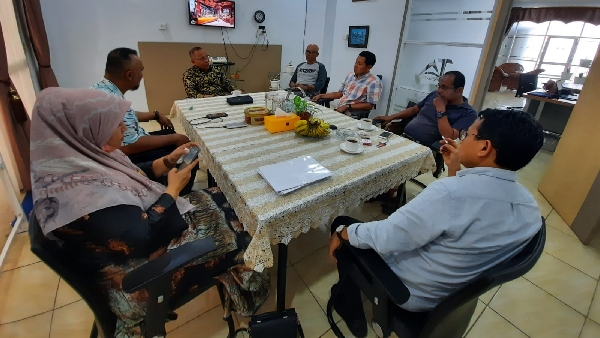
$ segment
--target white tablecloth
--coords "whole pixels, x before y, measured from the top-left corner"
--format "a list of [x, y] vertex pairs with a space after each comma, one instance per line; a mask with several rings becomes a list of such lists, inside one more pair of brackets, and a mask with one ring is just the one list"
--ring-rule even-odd
[[[247, 230], [253, 237], [244, 257], [247, 265], [259, 271], [274, 265], [270, 244], [288, 243], [295, 237], [323, 224], [328, 224], [336, 217], [349, 212], [363, 202], [384, 192], [422, 173], [432, 171], [435, 166], [431, 150], [394, 134], [385, 147], [367, 146], [362, 154], [353, 155], [340, 151], [341, 140], [337, 138], [334, 130], [327, 138], [320, 139], [297, 136], [293, 131], [271, 134], [261, 125], [235, 129], [216, 128], [212, 129], [203, 127], [244, 121], [244, 109], [251, 106], [265, 106], [265, 93], [251, 93], [255, 103], [250, 105], [230, 106], [226, 103], [226, 97], [181, 100], [174, 103], [171, 114], [178, 116], [190, 139], [200, 144], [202, 150], [200, 156]], [[294, 158], [303, 155], [310, 155], [332, 172], [332, 177], [284, 196], [278, 196], [258, 172], [258, 167]], [[356, 129], [358, 121], [324, 107], [318, 106], [323, 111], [315, 116], [339, 127]], [[194, 126], [189, 122], [211, 113], [226, 112], [229, 116], [222, 122]], [[381, 133], [379, 128], [371, 133], [374, 137]]]

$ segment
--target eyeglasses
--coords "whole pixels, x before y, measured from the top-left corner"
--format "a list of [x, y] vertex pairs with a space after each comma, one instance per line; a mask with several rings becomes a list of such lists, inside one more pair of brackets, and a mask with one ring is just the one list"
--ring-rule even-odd
[[[466, 139], [469, 135], [468, 130], [461, 130], [459, 133], [459, 140], [462, 141]], [[481, 139], [481, 137], [477, 134], [470, 134], [471, 135], [472, 135], [476, 138]]]
[[453, 89], [456, 87], [448, 87], [444, 85], [438, 84], [437, 87], [439, 89], [446, 90]]
[[[217, 122], [223, 122], [223, 120], [221, 117], [213, 119], [207, 119], [204, 117], [200, 118], [195, 118], [188, 121], [192, 126], [197, 126], [203, 124]], [[200, 119], [205, 119], [205, 121], [197, 121]]]
[[319, 52], [315, 51], [306, 50], [305, 53], [308, 54], [316, 54]]
[[209, 59], [209, 57], [203, 57], [201, 58], [192, 58], [192, 60], [199, 61], [208, 61]]

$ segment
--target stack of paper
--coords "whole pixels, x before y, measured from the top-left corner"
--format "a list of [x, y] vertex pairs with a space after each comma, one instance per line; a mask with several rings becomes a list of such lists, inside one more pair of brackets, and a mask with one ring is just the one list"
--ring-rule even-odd
[[300, 156], [300, 157], [290, 160], [270, 165], [259, 167], [259, 174], [265, 179], [278, 195], [283, 195], [301, 188], [309, 184], [322, 180], [331, 176], [331, 172], [320, 164], [310, 156]]

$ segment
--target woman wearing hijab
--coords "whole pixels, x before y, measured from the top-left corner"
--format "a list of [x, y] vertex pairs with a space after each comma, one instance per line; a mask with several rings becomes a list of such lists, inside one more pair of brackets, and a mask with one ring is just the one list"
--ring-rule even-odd
[[[40, 93], [34, 107], [31, 128], [31, 158], [34, 210], [42, 230], [47, 237], [59, 241], [69, 257], [74, 257], [83, 274], [91, 276], [104, 292], [112, 310], [118, 317], [116, 337], [143, 337], [143, 322], [147, 293], [143, 290], [130, 294], [123, 292], [121, 282], [126, 273], [172, 249], [201, 238], [212, 237], [217, 244], [217, 250], [176, 272], [172, 281], [172, 296], [174, 300], [195, 288], [200, 277], [210, 275], [217, 277], [229, 292], [227, 309], [235, 304], [235, 310], [246, 316], [251, 315], [268, 297], [269, 283], [268, 274], [257, 273], [243, 266], [243, 253], [251, 238], [218, 188], [213, 188], [188, 194], [189, 201], [178, 196], [190, 178], [190, 170], [197, 164], [197, 160], [181, 171], [173, 168], [176, 162], [194, 143], [189, 143], [178, 148], [168, 156], [143, 164], [138, 168], [117, 148], [121, 143], [125, 129], [123, 118], [131, 102], [93, 89], [48, 88]], [[152, 180], [163, 175], [168, 175], [168, 183], [166, 187]], [[250, 291], [251, 297], [239, 296]], [[245, 281], [238, 286], [235, 281]]]

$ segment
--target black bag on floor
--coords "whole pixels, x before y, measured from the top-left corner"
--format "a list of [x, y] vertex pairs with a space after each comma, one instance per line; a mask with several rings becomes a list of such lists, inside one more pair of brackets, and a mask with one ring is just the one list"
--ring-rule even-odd
[[252, 317], [250, 322], [248, 331], [251, 338], [270, 338], [274, 337], [283, 338], [304, 338], [303, 331], [299, 321], [298, 316], [294, 308], [290, 309], [287, 309], [282, 312], [275, 311], [253, 316]]

